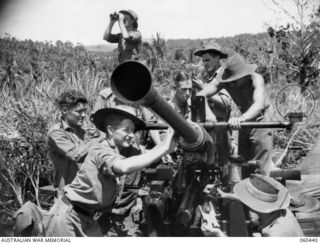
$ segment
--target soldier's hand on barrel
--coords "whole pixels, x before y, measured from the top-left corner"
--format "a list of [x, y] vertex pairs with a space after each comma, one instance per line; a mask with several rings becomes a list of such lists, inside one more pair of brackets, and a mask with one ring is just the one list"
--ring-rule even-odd
[[244, 122], [244, 119], [241, 117], [231, 117], [228, 122], [230, 126], [231, 129], [240, 129], [241, 127], [241, 122]]
[[221, 188], [217, 188], [217, 191], [216, 196], [220, 198], [228, 198], [228, 194], [220, 189]]
[[165, 164], [173, 163], [173, 160], [170, 154], [168, 154], [162, 157], [162, 162]]

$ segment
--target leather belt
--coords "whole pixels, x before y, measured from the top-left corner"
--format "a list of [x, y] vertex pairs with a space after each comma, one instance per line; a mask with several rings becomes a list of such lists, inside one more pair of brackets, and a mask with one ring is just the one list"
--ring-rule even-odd
[[103, 211], [90, 210], [86, 209], [78, 204], [76, 204], [70, 201], [66, 196], [62, 196], [62, 200], [65, 204], [70, 205], [72, 205], [74, 211], [78, 213], [87, 216], [85, 217], [94, 218], [97, 214], [101, 214], [102, 212]]

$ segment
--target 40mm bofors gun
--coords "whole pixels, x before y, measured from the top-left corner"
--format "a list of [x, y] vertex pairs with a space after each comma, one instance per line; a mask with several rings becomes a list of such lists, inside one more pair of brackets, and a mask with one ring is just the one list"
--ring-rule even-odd
[[[168, 165], [160, 165], [155, 169], [148, 171], [151, 177], [150, 190], [144, 201], [144, 210], [147, 221], [147, 235], [174, 236], [194, 236], [201, 235], [199, 228], [199, 222], [206, 221], [206, 215], [210, 215], [213, 225], [219, 226], [229, 235], [239, 236], [247, 232], [238, 227], [246, 228], [246, 213], [240, 214], [241, 218], [234, 217], [239, 215], [238, 209], [243, 210], [242, 206], [236, 205], [229, 209], [222, 206], [220, 199], [212, 198], [202, 192], [207, 184], [213, 184], [219, 187], [223, 184], [221, 167], [214, 160], [212, 153], [215, 146], [209, 131], [219, 127], [228, 127], [228, 123], [224, 122], [216, 123], [210, 123], [202, 121], [188, 122], [164, 100], [152, 85], [152, 77], [147, 67], [137, 61], [128, 61], [119, 65], [111, 75], [111, 88], [117, 98], [128, 104], [138, 104], [146, 107], [156, 114], [179, 134], [180, 138], [179, 143], [183, 150], [183, 160], [175, 167]], [[275, 122], [255, 123], [242, 123], [242, 127], [261, 128], [291, 128], [292, 122]], [[168, 128], [166, 126], [149, 125], [149, 129], [155, 129]], [[247, 165], [249, 169], [254, 168], [251, 163]]]

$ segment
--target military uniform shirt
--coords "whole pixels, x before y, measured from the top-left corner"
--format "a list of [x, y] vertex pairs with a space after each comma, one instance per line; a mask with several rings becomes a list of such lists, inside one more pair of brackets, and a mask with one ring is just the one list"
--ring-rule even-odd
[[82, 166], [72, 183], [68, 185], [64, 188], [64, 192], [69, 200], [91, 210], [101, 210], [112, 206], [114, 203], [118, 194], [122, 191], [124, 182], [120, 183], [120, 175], [115, 174], [112, 169], [114, 162], [121, 159], [135, 155], [137, 155], [137, 149], [133, 147], [127, 148], [125, 151], [124, 156], [120, 154], [117, 148], [106, 139], [102, 142], [95, 145], [88, 154]]
[[142, 38], [141, 33], [137, 30], [131, 30], [133, 31], [128, 31], [129, 37], [129, 39], [125, 40], [122, 35], [122, 33], [115, 34], [111, 34], [107, 40], [108, 42], [113, 43], [118, 43], [119, 58], [118, 56], [119, 63], [121, 63], [127, 60], [138, 59], [138, 56], [140, 48], [142, 42]]
[[176, 101], [176, 98], [174, 97], [169, 101], [168, 102], [171, 107], [172, 107], [187, 120], [191, 120], [191, 111], [190, 107], [188, 103], [187, 104], [186, 102], [184, 107], [180, 107]]
[[90, 147], [95, 141], [85, 137], [85, 130], [81, 129], [82, 128], [76, 129], [71, 127], [65, 122], [62, 119], [61, 122], [57, 123], [49, 130], [47, 138], [48, 151], [48, 155], [49, 159], [54, 166], [54, 186], [62, 188], [65, 185], [70, 183], [74, 178], [84, 159], [87, 154]]
[[290, 210], [286, 209], [286, 213], [285, 215], [280, 217], [275, 220], [268, 226], [262, 229], [262, 235], [266, 237], [303, 237], [304, 235], [300, 226], [297, 220], [294, 216]]

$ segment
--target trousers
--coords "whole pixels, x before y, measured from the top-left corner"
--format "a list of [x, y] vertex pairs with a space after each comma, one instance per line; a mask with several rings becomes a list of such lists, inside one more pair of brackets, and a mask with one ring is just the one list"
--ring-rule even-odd
[[44, 224], [45, 228], [45, 236], [56, 237], [96, 237], [103, 236], [102, 232], [99, 225], [96, 220], [95, 220], [75, 211], [72, 204], [67, 204], [63, 201], [61, 195], [50, 210]]
[[[273, 141], [273, 134], [271, 129], [267, 128], [260, 129], [254, 128], [242, 128], [239, 132], [238, 143], [238, 147], [239, 153], [246, 161], [255, 160], [260, 161], [260, 173], [264, 175], [269, 175], [270, 170], [273, 165], [272, 157]], [[257, 121], [270, 121], [270, 117], [268, 113], [267, 113], [254, 120]]]

